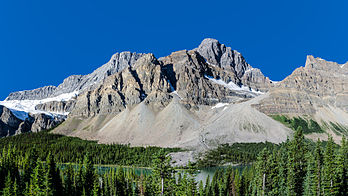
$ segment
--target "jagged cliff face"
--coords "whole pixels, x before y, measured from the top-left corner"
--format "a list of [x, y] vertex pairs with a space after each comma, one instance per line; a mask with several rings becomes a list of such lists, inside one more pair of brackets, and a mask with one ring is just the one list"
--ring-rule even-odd
[[58, 118], [53, 118], [47, 115], [43, 114], [37, 114], [29, 115], [27, 119], [23, 120], [20, 119], [15, 116], [11, 110], [5, 107], [0, 105], [0, 137], [8, 136], [27, 132], [32, 131], [32, 132], [36, 132], [49, 129], [57, 125], [62, 121]]
[[226, 83], [230, 80], [237, 84], [241, 85], [245, 85], [257, 91], [267, 92], [272, 85], [272, 83], [268, 78], [264, 76], [260, 70], [249, 65], [241, 54], [237, 51], [233, 50], [229, 47], [227, 47], [223, 44], [220, 44], [217, 40], [213, 39], [204, 39], [198, 48], [194, 49], [196, 51], [203, 57], [206, 59], [207, 63], [214, 67], [218, 67], [225, 72], [229, 73], [227, 78], [223, 76], [221, 77]]
[[[220, 143], [271, 141], [277, 143], [281, 142], [291, 135], [291, 131], [286, 127], [254, 109], [250, 105], [259, 101], [251, 101], [267, 92], [272, 83], [260, 72], [250, 66], [239, 53], [223, 46], [215, 40], [207, 39], [202, 42], [198, 49], [177, 51], [168, 56], [157, 59], [151, 54], [145, 54], [132, 66], [110, 76], [94, 89], [86, 91], [78, 96], [74, 107], [67, 120], [53, 132], [89, 139], [96, 139], [103, 143], [129, 143], [133, 145], [154, 145], [168, 147], [182, 147], [198, 149], [206, 149], [214, 147]], [[203, 57], [210, 54], [218, 54], [213, 58]], [[254, 85], [258, 90], [252, 88], [246, 84]]]
[[270, 90], [270, 96], [266, 99], [262, 100], [257, 106], [259, 110], [267, 114], [280, 114], [303, 115], [315, 115], [320, 108], [328, 107], [332, 107], [340, 109], [348, 113], [348, 68], [347, 64], [341, 65], [333, 62], [329, 62], [319, 58], [315, 58], [312, 56], [308, 56], [305, 66], [297, 69], [289, 76], [279, 83], [275, 87]]
[[[216, 40], [206, 38], [198, 48], [190, 51], [184, 50], [173, 53], [169, 56], [157, 59], [151, 54], [144, 55], [132, 65], [109, 77], [94, 89], [86, 91], [78, 97], [71, 113], [74, 116], [83, 116], [87, 117], [94, 116], [98, 114], [117, 114], [128, 107], [132, 107], [144, 101], [146, 104], [153, 103], [160, 109], [166, 106], [174, 96], [178, 96], [182, 104], [188, 109], [198, 109], [200, 105], [207, 105], [211, 106], [220, 102], [229, 103], [241, 102], [260, 95], [261, 91], [254, 90], [248, 86], [244, 86], [244, 82], [256, 86], [261, 85], [263, 90], [266, 92], [271, 84], [268, 78], [264, 77], [261, 72], [257, 72], [251, 77], [247, 77], [248, 72], [252, 73], [253, 68], [245, 62], [244, 58], [237, 52], [225, 47]], [[217, 56], [205, 58], [201, 54], [210, 56], [211, 52]], [[218, 66], [213, 64], [218, 62]]]
[[9, 95], [6, 100], [32, 100], [41, 99], [58, 96], [65, 93], [70, 93], [76, 91], [82, 91], [86, 89], [92, 89], [109, 76], [122, 70], [133, 65], [143, 54], [140, 53], [123, 52], [117, 53], [112, 56], [109, 62], [105, 64], [90, 74], [86, 75], [73, 75], [63, 80], [65, 81], [57, 87], [53, 86], [48, 86], [32, 90], [14, 92]]
[[109, 77], [95, 89], [84, 93], [79, 96], [73, 109], [71, 115], [92, 116], [99, 114], [116, 114], [123, 110], [127, 107], [131, 107], [138, 104], [143, 101], [147, 103], [152, 102], [157, 102], [159, 105], [164, 104], [170, 99], [169, 91], [170, 93], [170, 85], [162, 72], [160, 64], [156, 58], [151, 54], [146, 54], [135, 63], [133, 67], [129, 67], [120, 72]]
[[[65, 120], [54, 132], [89, 139], [95, 139], [102, 143], [129, 143], [133, 145], [153, 145], [169, 147], [183, 147], [197, 149], [210, 149], [221, 143], [270, 141], [277, 143], [282, 142], [293, 132], [266, 115], [280, 114], [301, 116], [306, 115], [320, 120], [328, 118], [332, 121], [348, 125], [348, 64], [341, 65], [309, 56], [305, 66], [297, 69], [289, 76], [279, 83], [274, 83], [264, 76], [260, 70], [249, 65], [240, 53], [212, 39], [205, 39], [198, 47], [192, 50], [177, 51], [168, 56], [157, 59], [153, 54], [141, 54], [125, 52], [115, 54], [108, 63], [88, 75], [83, 76], [79, 75], [70, 76], [58, 87], [49, 86], [33, 90], [12, 93], [1, 105], [9, 107], [0, 107], [0, 137], [30, 131], [34, 132], [52, 128]], [[17, 110], [23, 108], [28, 114], [20, 119]]]

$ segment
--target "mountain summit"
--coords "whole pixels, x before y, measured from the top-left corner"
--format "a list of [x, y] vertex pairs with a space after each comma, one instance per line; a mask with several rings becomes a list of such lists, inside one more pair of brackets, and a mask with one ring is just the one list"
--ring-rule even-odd
[[[95, 139], [102, 143], [124, 143], [134, 145], [153, 145], [169, 147], [179, 147], [202, 150], [216, 147], [218, 144], [240, 142], [257, 142], [268, 141], [276, 143], [282, 142], [292, 135], [292, 130], [270, 117], [272, 115], [305, 116], [306, 119], [314, 119], [323, 124], [335, 123], [343, 127], [348, 126], [348, 95], [347, 66], [308, 56], [305, 67], [298, 68], [289, 76], [279, 83], [274, 83], [262, 74], [260, 70], [249, 65], [242, 55], [214, 39], [204, 39], [196, 49], [173, 52], [168, 56], [157, 59], [153, 54], [143, 54], [127, 52], [117, 53], [107, 63], [88, 75], [76, 75], [68, 77], [57, 87], [49, 86], [29, 91], [12, 92], [5, 101], [0, 102], [1, 107], [0, 132], [2, 137], [29, 131], [38, 131], [55, 127], [60, 124], [53, 132], [89, 139]], [[329, 125], [327, 131], [334, 134]], [[312, 135], [312, 137], [322, 137], [322, 135]]]

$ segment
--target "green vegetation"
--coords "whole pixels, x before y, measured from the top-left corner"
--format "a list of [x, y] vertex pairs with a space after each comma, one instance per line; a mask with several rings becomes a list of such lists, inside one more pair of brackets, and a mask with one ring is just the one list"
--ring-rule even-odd
[[[53, 155], [56, 162], [63, 163], [77, 163], [84, 158], [84, 155], [88, 153], [91, 155], [91, 160], [93, 164], [103, 164], [126, 165], [141, 166], [146, 167], [151, 166], [153, 153], [154, 154], [158, 152], [162, 149], [158, 147], [131, 147], [127, 145], [114, 144], [110, 145], [103, 144], [99, 144], [95, 141], [89, 141], [80, 139], [75, 137], [71, 137], [45, 132], [41, 132], [37, 133], [27, 133], [9, 137], [1, 138], [0, 141], [0, 149], [3, 149], [10, 145], [17, 149], [16, 153], [20, 153], [22, 157], [28, 152], [34, 152], [41, 160], [45, 160], [49, 153]], [[180, 149], [175, 149], [167, 148], [163, 150], [167, 153], [180, 151]]]
[[302, 128], [304, 134], [317, 133], [324, 133], [324, 131], [320, 125], [315, 121], [311, 119], [309, 120], [304, 119], [300, 117], [289, 118], [283, 115], [275, 115], [271, 117], [278, 121], [295, 131], [300, 127]]
[[222, 165], [230, 163], [239, 164], [247, 164], [256, 161], [257, 155], [265, 148], [271, 150], [278, 147], [278, 145], [268, 142], [264, 143], [235, 143], [231, 145], [225, 144], [218, 146], [218, 148], [207, 151], [203, 156], [203, 158], [198, 161], [198, 167], [209, 167]]
[[[344, 136], [341, 145], [336, 147], [331, 136], [324, 148], [319, 140], [314, 146], [305, 139], [301, 127], [295, 133], [293, 140], [285, 142], [278, 146], [273, 146], [269, 144], [255, 144], [249, 149], [263, 148], [258, 155], [255, 162], [250, 167], [246, 167], [241, 171], [230, 167], [216, 171], [212, 179], [208, 177], [205, 184], [195, 181], [196, 167], [190, 163], [184, 172], [177, 172], [170, 164], [171, 159], [168, 155], [168, 150], [160, 149], [151, 156], [151, 162], [152, 172], [139, 175], [135, 174], [134, 170], [112, 169], [102, 173], [97, 172], [93, 164], [93, 153], [83, 154], [83, 162], [81, 159], [78, 165], [68, 164], [63, 168], [58, 168], [55, 160], [60, 160], [55, 156], [61, 156], [49, 151], [56, 148], [50, 148], [49, 142], [56, 144], [46, 137], [56, 137], [56, 135], [43, 134], [43, 141], [48, 149], [47, 157], [43, 159], [38, 156], [38, 151], [33, 150], [24, 151], [16, 146], [5, 145], [0, 152], [0, 194], [5, 195], [93, 195], [99, 196], [110, 195], [168, 195], [172, 196], [181, 195], [206, 195], [210, 196], [219, 195], [325, 195], [343, 195], [347, 193], [348, 163], [348, 145]], [[247, 150], [247, 145], [238, 144], [231, 148]], [[227, 144], [220, 149], [230, 149]], [[127, 146], [126, 150], [132, 148]]]
[[208, 177], [205, 184], [195, 181], [196, 169], [192, 164], [188, 164], [188, 169], [183, 172], [176, 172], [170, 164], [171, 158], [164, 149], [160, 149], [152, 157], [152, 172], [147, 174], [135, 175], [134, 170], [112, 169], [101, 174], [93, 166], [93, 156], [89, 153], [85, 154], [83, 159], [75, 169], [70, 163], [64, 169], [57, 167], [54, 153], [49, 153], [45, 159], [38, 157], [34, 150], [23, 153], [18, 147], [6, 146], [0, 152], [0, 194], [7, 195], [91, 195], [99, 196], [110, 195], [147, 195], [192, 196], [197, 195], [201, 196], [234, 195], [275, 195], [279, 196], [288, 195], [346, 195], [348, 186], [348, 145], [344, 136], [341, 145], [336, 148], [331, 136], [324, 148], [319, 140], [313, 148], [309, 148], [309, 143], [304, 138], [303, 131], [299, 127], [293, 139], [282, 144], [275, 148], [266, 146], [258, 155], [255, 163], [250, 167], [246, 167], [241, 171], [230, 167], [217, 170], [212, 178]]

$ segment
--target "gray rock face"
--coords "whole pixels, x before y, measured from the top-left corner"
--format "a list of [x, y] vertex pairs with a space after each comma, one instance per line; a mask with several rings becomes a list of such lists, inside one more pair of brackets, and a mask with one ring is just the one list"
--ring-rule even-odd
[[52, 128], [56, 126], [56, 125], [60, 123], [59, 119], [55, 119], [51, 117], [44, 114], [36, 114], [31, 117], [33, 118], [32, 121], [33, 121], [31, 125], [30, 131], [33, 132], [38, 132], [43, 130], [47, 130]]
[[75, 99], [67, 101], [54, 101], [41, 104], [35, 106], [35, 109], [38, 110], [45, 111], [53, 113], [59, 113], [63, 114], [64, 113], [71, 112], [75, 105]]
[[33, 100], [42, 99], [50, 97], [54, 97], [62, 94], [77, 91], [82, 91], [86, 89], [92, 89], [96, 86], [107, 77], [124, 69], [127, 67], [132, 66], [143, 54], [140, 53], [122, 52], [113, 55], [109, 62], [105, 64], [90, 74], [86, 75], [74, 75], [70, 76], [64, 80], [62, 84], [57, 87], [53, 86], [48, 86], [40, 88], [33, 90], [22, 91], [11, 93], [7, 98], [7, 100]]
[[261, 111], [267, 114], [284, 114], [307, 115], [314, 115], [319, 108], [328, 107], [338, 108], [348, 113], [348, 66], [346, 66], [348, 63], [341, 65], [333, 62], [329, 62], [319, 58], [315, 58], [312, 56], [308, 56], [305, 67], [301, 67], [297, 69], [289, 76], [282, 81], [275, 87], [270, 90], [270, 96], [266, 99], [261, 101], [256, 107]]
[[17, 134], [19, 134], [32, 131], [32, 132], [36, 132], [49, 129], [52, 128], [64, 120], [65, 119], [59, 118], [53, 118], [47, 115], [43, 114], [38, 114], [30, 115], [29, 118], [24, 121], [17, 118], [11, 111], [11, 110], [5, 107], [0, 105], [0, 137], [9, 136]]
[[231, 69], [224, 69], [220, 67], [210, 65], [197, 51], [193, 50], [189, 51], [183, 50], [171, 54], [158, 60], [151, 54], [144, 55], [131, 67], [113, 75], [105, 79], [99, 86], [80, 95], [77, 99], [76, 104], [71, 113], [72, 116], [80, 116], [89, 117], [101, 114], [117, 114], [128, 107], [132, 107], [144, 101], [147, 104], [152, 103], [156, 103], [159, 108], [165, 107], [175, 95], [179, 97], [181, 103], [185, 104], [188, 109], [197, 109], [199, 105], [214, 105], [220, 102], [224, 102], [233, 103], [247, 100], [257, 95], [249, 91], [243, 92], [236, 90], [230, 89], [223, 85], [212, 82], [209, 78], [224, 79], [229, 82], [238, 83], [239, 79]]
[[170, 91], [170, 86], [165, 77], [161, 71], [161, 67], [157, 59], [151, 54], [145, 54], [133, 66], [126, 69], [109, 77], [101, 84], [93, 90], [88, 91], [78, 97], [74, 108], [71, 113], [71, 115], [87, 116], [93, 116], [97, 114], [116, 114], [123, 110], [127, 107], [131, 107], [143, 101], [163, 103], [170, 98], [169, 94], [165, 94]]
[[174, 89], [180, 97], [182, 102], [191, 106], [202, 105], [213, 105], [219, 102], [233, 102], [240, 99], [238, 98], [252, 98], [245, 95], [237, 93], [221, 85], [212, 82], [206, 77], [219, 78], [237, 83], [234, 73], [221, 69], [221, 68], [212, 66], [206, 63], [203, 57], [197, 52], [193, 50], [189, 51], [184, 50], [182, 51], [175, 52], [168, 56], [160, 59], [163, 64], [164, 74], [166, 75]]
[[269, 78], [265, 77], [259, 69], [256, 69], [250, 66], [239, 52], [235, 51], [214, 39], [208, 38], [209, 39], [204, 39], [197, 49], [193, 49], [196, 51], [202, 56], [203, 56], [210, 65], [218, 67], [225, 71], [229, 72], [233, 77], [234, 83], [241, 85], [246, 85], [257, 91], [267, 92], [272, 84]]
[[14, 116], [12, 112], [7, 108], [2, 106], [0, 106], [0, 137], [11, 135], [15, 134], [15, 132], [22, 121]]
[[6, 100], [17, 100], [34, 99], [42, 99], [46, 98], [50, 96], [54, 93], [57, 88], [58, 87], [52, 86], [47, 86], [39, 88], [33, 90], [29, 90], [21, 91], [10, 93]]

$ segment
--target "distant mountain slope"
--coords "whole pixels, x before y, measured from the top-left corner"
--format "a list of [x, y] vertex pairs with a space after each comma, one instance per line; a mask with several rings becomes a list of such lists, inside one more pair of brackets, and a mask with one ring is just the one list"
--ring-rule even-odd
[[[337, 139], [343, 134], [348, 123], [348, 64], [339, 64], [308, 56], [306, 66], [298, 68], [289, 76], [279, 83], [274, 83], [262, 74], [260, 70], [249, 65], [241, 54], [214, 39], [205, 39], [196, 49], [176, 51], [165, 57], [157, 58], [152, 54], [141, 54], [125, 52], [115, 54], [109, 62], [88, 75], [68, 77], [58, 88], [50, 86], [28, 91], [11, 93], [7, 99], [0, 103], [3, 117], [0, 121], [1, 137], [29, 131], [37, 131], [51, 128], [62, 122], [53, 132], [89, 139], [96, 139], [103, 143], [129, 143], [133, 145], [156, 145], [166, 147], [182, 147], [198, 150], [204, 150], [213, 148], [222, 143], [270, 141], [276, 143], [282, 142], [292, 135], [292, 130], [269, 116], [274, 115], [301, 116], [307, 119], [314, 119]], [[325, 133], [306, 135], [310, 138], [325, 138]]]

